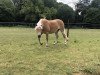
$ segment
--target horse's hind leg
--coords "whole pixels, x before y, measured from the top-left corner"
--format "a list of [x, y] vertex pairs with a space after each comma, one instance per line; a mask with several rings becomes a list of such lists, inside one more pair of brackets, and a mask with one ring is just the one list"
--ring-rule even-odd
[[61, 30], [61, 32], [63, 36], [65, 41], [64, 41], [66, 45], [67, 41], [67, 37], [66, 34], [64, 30]]
[[54, 45], [58, 43], [58, 36], [59, 38], [58, 33], [59, 30], [58, 29], [56, 33], [55, 31], [56, 40], [54, 41]]
[[46, 34], [46, 47], [48, 47], [48, 34]]

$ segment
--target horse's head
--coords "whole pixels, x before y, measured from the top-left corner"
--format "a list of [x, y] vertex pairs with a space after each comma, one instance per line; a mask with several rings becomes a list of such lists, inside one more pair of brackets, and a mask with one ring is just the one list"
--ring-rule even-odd
[[38, 36], [39, 42], [42, 46], [42, 42], [41, 44], [40, 39], [42, 34], [43, 26], [41, 22], [41, 19], [37, 24], [35, 28], [36, 31]]
[[39, 38], [41, 37], [43, 27], [41, 26], [36, 26], [35, 29]]
[[42, 22], [41, 24], [41, 19], [37, 24], [37, 26], [35, 28], [36, 31], [39, 38], [40, 38], [42, 33], [43, 27]]

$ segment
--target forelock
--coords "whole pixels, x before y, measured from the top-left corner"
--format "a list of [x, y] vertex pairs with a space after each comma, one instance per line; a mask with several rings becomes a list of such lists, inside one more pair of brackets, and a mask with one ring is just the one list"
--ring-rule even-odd
[[42, 20], [41, 18], [37, 24], [37, 26], [43, 25], [42, 24]]

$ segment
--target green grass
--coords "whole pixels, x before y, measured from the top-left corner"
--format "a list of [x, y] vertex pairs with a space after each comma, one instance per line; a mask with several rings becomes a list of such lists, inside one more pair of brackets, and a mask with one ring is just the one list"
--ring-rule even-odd
[[54, 34], [50, 35], [49, 36], [49, 47], [46, 47], [45, 44], [45, 35], [43, 35], [41, 41], [44, 43], [42, 44], [44, 45], [40, 46], [37, 39], [37, 36], [33, 28], [16, 28], [10, 27], [12, 28], [6, 27], [0, 27], [0, 75], [100, 75], [100, 30], [92, 29], [70, 29], [70, 38], [67, 45], [65, 47], [64, 42], [62, 35], [59, 32], [59, 42], [57, 45], [53, 45], [55, 38]]

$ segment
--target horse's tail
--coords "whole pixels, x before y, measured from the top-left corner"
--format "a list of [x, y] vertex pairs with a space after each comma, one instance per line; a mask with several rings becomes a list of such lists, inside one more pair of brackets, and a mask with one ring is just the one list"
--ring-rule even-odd
[[69, 32], [70, 26], [69, 25], [69, 21], [68, 19], [67, 28], [67, 40], [69, 40]]

